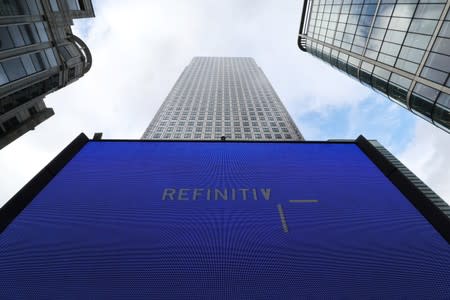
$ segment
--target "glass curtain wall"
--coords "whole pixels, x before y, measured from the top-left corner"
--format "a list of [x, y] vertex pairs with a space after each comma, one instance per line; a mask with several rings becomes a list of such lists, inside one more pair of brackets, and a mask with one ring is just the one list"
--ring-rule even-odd
[[450, 131], [450, 79], [448, 75], [450, 70], [450, 17], [448, 11], [449, 4], [444, 0], [319, 0], [307, 2], [306, 9], [307, 20], [302, 20], [302, 31], [300, 37], [305, 50], [389, 97], [394, 101], [447, 131]]

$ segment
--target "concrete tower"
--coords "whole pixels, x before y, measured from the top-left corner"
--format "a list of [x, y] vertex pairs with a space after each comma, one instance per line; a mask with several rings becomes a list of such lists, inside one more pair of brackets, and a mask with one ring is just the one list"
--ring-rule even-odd
[[224, 137], [228, 140], [303, 140], [302, 136], [265, 75], [252, 58], [230, 57], [195, 57], [183, 72], [142, 137], [144, 139], [195, 140], [212, 140]]

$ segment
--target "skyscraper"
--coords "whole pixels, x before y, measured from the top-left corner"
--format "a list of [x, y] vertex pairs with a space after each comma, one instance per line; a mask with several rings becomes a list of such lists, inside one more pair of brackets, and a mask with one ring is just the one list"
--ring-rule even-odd
[[450, 133], [450, 23], [449, 4], [448, 0], [414, 1], [376, 0], [304, 0], [298, 43], [301, 50], [308, 52], [387, 96], [395, 102]]
[[12, 1], [0, 0], [0, 149], [5, 146], [50, 117], [54, 114], [52, 108], [47, 108], [43, 100], [46, 95], [75, 81], [89, 71], [92, 63], [91, 53], [83, 41], [72, 33], [70, 26], [73, 25], [73, 19], [80, 18], [95, 17], [91, 0], [16, 0]]
[[197, 140], [206, 140], [224, 138], [234, 140], [303, 140], [303, 137], [281, 102], [267, 78], [252, 58], [230, 57], [195, 57], [183, 72], [158, 112], [143, 135], [142, 139]]

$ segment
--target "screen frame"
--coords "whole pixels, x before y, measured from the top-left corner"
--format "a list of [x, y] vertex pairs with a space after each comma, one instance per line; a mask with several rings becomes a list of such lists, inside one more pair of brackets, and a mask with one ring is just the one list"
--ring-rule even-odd
[[424, 184], [381, 145], [375, 146], [378, 142], [367, 140], [362, 134], [355, 140], [304, 141], [276, 141], [220, 140], [142, 140], [120, 139], [89, 139], [83, 132], [77, 137], [0, 209], [0, 235], [14, 220], [54, 178], [82, 149], [88, 142], [128, 142], [151, 143], [155, 142], [176, 143], [194, 142], [197, 143], [256, 143], [322, 144], [356, 144], [360, 149], [374, 164], [399, 190], [441, 235], [450, 245], [450, 207]]

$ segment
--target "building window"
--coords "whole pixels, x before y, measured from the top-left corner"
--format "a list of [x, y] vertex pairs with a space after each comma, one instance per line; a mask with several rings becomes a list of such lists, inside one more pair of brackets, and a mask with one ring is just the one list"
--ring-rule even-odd
[[0, 85], [1, 85], [5, 84], [9, 82], [8, 78], [1, 64], [0, 65]]
[[81, 10], [80, 3], [82, 3], [82, 1], [78, 0], [67, 0], [67, 3], [70, 10], [72, 10], [76, 11]]
[[46, 69], [47, 64], [46, 61], [40, 52], [36, 53], [34, 53], [30, 55], [32, 61], [37, 71], [38, 72], [43, 70]]
[[14, 47], [21, 47], [25, 45], [25, 42], [23, 37], [20, 31], [19, 30], [18, 26], [9, 26], [8, 29], [12, 38], [14, 45]]
[[[45, 50], [46, 55], [48, 59], [50, 66], [54, 67], [58, 66], [58, 64], [56, 60], [55, 54], [54, 53], [53, 48], [49, 48]], [[72, 67], [69, 71], [69, 81], [70, 79], [70, 70], [74, 69], [73, 70], [73, 73], [75, 73], [75, 69], [73, 68]], [[74, 76], [76, 74], [73, 74], [73, 78]]]
[[37, 29], [38, 34], [40, 38], [41, 42], [45, 42], [49, 41], [47, 33], [45, 29], [44, 23], [42, 22], [37, 22], [39, 23], [35, 23], [35, 25]]
[[0, 1], [0, 16], [4, 16], [27, 15], [36, 15], [40, 14], [39, 7], [39, 3], [34, 0], [11, 0], [7, 1], [3, 0], [4, 1]]
[[8, 30], [8, 27], [0, 27], [0, 50], [4, 50], [9, 49], [14, 47], [13, 44], [10, 34]]
[[33, 63], [29, 55], [25, 54], [27, 55], [23, 55], [20, 57], [23, 64], [25, 68], [27, 74], [30, 75], [36, 73], [36, 68], [35, 68]]
[[67, 61], [72, 58], [71, 54], [69, 52], [66, 47], [63, 46], [58, 48], [65, 61]]
[[50, 0], [50, 4], [52, 11], [57, 12], [59, 11], [59, 7], [57, 3], [57, 0]]
[[40, 1], [34, 0], [26, 0], [27, 3], [30, 10], [30, 14], [33, 15], [40, 15], [42, 10], [42, 9], [40, 5]]
[[23, 25], [19, 25], [19, 28], [24, 39], [26, 44], [29, 45], [37, 43], [41, 42], [40, 41], [40, 40], [35, 24], [25, 24]]
[[3, 123], [3, 127], [4, 127], [6, 131], [8, 131], [12, 130], [17, 127], [20, 123], [18, 119], [14, 116]]
[[34, 107], [30, 107], [28, 110], [29, 114], [32, 116], [37, 114], [38, 113], [37, 109], [33, 106]]
[[15, 58], [2, 62], [3, 69], [5, 70], [6, 74], [10, 81], [18, 80], [19, 79], [26, 76], [27, 74], [25, 69], [20, 58]]
[[[0, 50], [5, 50], [14, 48], [21, 47], [38, 43], [42, 40], [42, 42], [47, 42], [48, 39], [43, 23], [37, 23], [35, 24], [31, 24], [13, 25], [6, 27], [0, 27]], [[39, 28], [39, 35], [37, 30], [36, 28]]]

